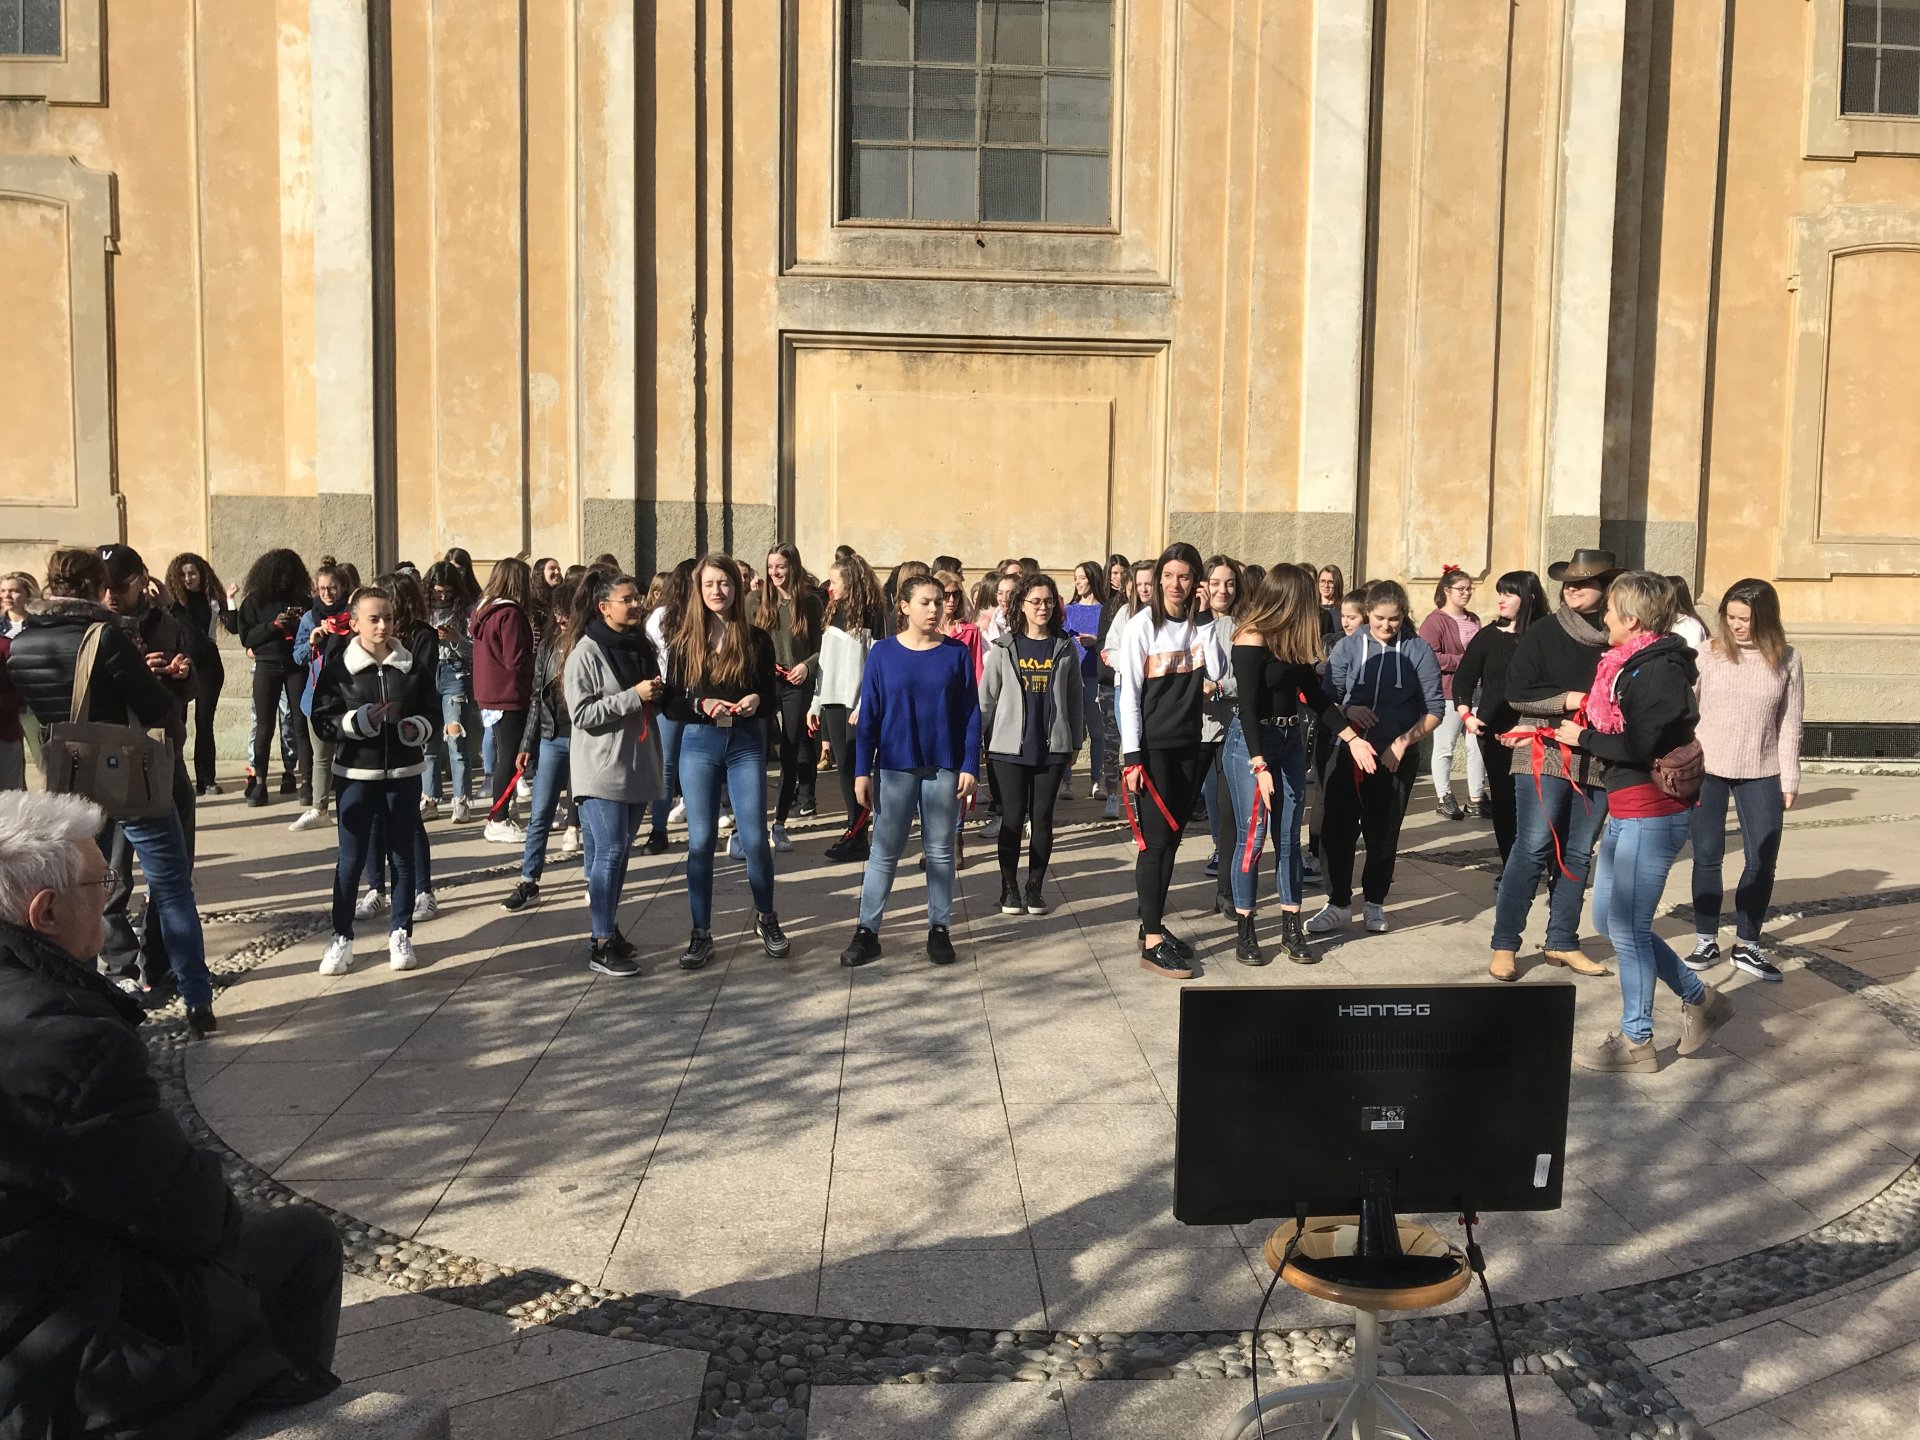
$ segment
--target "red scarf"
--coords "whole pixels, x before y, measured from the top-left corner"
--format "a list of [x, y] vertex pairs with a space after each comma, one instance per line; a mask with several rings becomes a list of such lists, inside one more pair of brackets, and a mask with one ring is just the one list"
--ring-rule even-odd
[[1634, 656], [1662, 637], [1656, 632], [1640, 632], [1628, 641], [1610, 648], [1599, 661], [1584, 708], [1585, 718], [1590, 728], [1609, 734], [1621, 734], [1624, 729], [1624, 718], [1614, 693], [1620, 672]]

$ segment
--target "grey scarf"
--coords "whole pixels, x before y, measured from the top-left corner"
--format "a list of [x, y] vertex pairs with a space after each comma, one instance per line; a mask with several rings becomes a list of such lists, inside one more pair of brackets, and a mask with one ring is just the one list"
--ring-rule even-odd
[[1596, 648], [1605, 648], [1609, 643], [1608, 633], [1602, 620], [1589, 617], [1563, 604], [1556, 613], [1556, 618], [1563, 629], [1578, 642]]

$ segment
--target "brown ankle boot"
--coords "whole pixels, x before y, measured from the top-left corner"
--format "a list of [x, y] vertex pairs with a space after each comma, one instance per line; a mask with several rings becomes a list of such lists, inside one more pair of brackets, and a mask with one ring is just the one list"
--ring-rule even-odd
[[1489, 965], [1489, 972], [1494, 979], [1511, 982], [1518, 979], [1515, 952], [1510, 950], [1494, 950]]
[[1593, 977], [1607, 976], [1613, 972], [1604, 964], [1593, 960], [1577, 949], [1563, 951], [1547, 949], [1542, 951], [1544, 958], [1553, 965], [1570, 969], [1578, 975]]

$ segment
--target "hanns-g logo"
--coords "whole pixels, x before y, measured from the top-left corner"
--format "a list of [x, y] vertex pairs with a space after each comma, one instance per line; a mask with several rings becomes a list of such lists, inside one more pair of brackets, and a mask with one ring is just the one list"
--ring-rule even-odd
[[1431, 1005], [1424, 1003], [1417, 1004], [1401, 1003], [1373, 1003], [1371, 1004], [1341, 1005], [1337, 1007], [1337, 1016], [1354, 1018], [1427, 1017], [1431, 1015]]

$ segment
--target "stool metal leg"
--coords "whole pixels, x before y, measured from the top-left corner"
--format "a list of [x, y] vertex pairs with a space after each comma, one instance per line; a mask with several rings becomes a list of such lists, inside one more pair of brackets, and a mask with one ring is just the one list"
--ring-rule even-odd
[[1480, 1433], [1474, 1423], [1459, 1406], [1445, 1396], [1433, 1390], [1381, 1380], [1378, 1388], [1394, 1400], [1404, 1405], [1408, 1404], [1434, 1409], [1444, 1415], [1467, 1437], [1478, 1440]]

